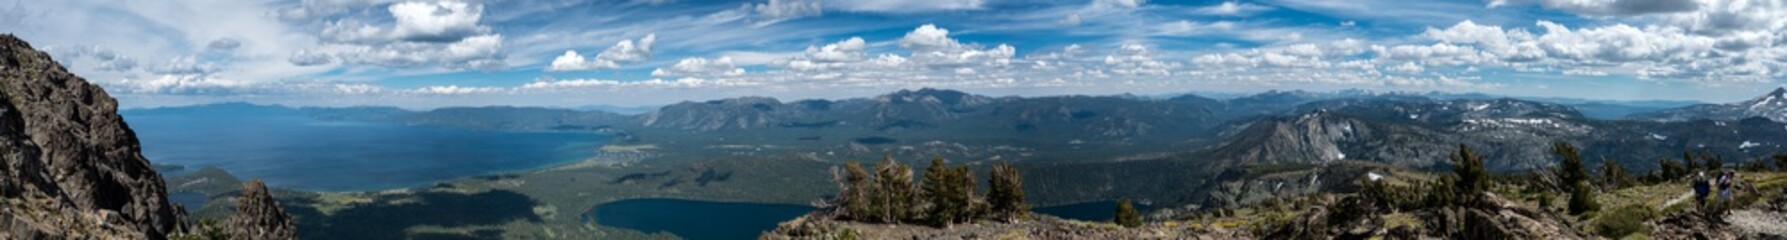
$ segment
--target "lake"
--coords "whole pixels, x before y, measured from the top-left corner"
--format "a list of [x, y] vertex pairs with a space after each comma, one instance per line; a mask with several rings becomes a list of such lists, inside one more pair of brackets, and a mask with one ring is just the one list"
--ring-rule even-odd
[[[1111, 221], [1114, 217], [1116, 210], [1117, 201], [1100, 201], [1094, 202], [1035, 208], [1032, 211], [1036, 213], [1045, 214], [1062, 218], [1069, 219], [1087, 221]], [[1149, 205], [1135, 204], [1136, 209], [1140, 212], [1146, 213], [1153, 208]]]
[[686, 239], [696, 240], [711, 239], [754, 239], [762, 232], [774, 229], [777, 223], [793, 219], [814, 210], [812, 207], [801, 205], [715, 202], [669, 199], [630, 199], [601, 204], [581, 215], [584, 220], [607, 226], [630, 229], [648, 233], [667, 232]]
[[270, 112], [231, 112], [207, 114], [184, 112], [124, 111], [125, 119], [140, 139], [144, 155], [154, 163], [182, 165], [189, 170], [213, 165], [243, 179], [259, 178], [272, 187], [326, 191], [352, 191], [424, 186], [440, 181], [472, 176], [531, 170], [586, 159], [610, 137], [598, 134], [580, 133], [545, 133], [488, 131], [385, 124], [319, 121], [298, 113]]

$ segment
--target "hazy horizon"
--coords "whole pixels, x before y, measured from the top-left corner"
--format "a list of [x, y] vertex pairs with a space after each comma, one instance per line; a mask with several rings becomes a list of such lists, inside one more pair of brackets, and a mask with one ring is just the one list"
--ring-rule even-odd
[[1200, 1], [1094, 0], [1082, 1], [811, 1], [538, 1], [396, 0], [106, 2], [17, 0], [0, 6], [0, 30], [31, 41], [74, 72], [104, 86], [127, 107], [172, 106], [234, 101], [309, 106], [389, 105], [409, 108], [496, 105], [577, 107], [587, 105], [636, 106], [746, 96], [837, 99], [926, 87], [952, 89], [997, 96], [1164, 94], [1191, 92], [1260, 92], [1271, 89], [1477, 92], [1508, 96], [1627, 100], [1688, 100], [1714, 103], [1739, 101], [1778, 86], [1787, 69], [1778, 46], [1787, 29], [1777, 5], [1702, 0], [1691, 4], [1635, 4], [1622, 1], [1304, 1], [1300, 0]]

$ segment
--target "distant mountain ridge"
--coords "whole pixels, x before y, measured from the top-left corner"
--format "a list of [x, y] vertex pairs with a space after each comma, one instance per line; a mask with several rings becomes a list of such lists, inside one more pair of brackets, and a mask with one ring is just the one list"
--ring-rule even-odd
[[1778, 88], [1764, 95], [1746, 101], [1720, 104], [1702, 104], [1648, 113], [1636, 114], [1628, 117], [1632, 119], [1662, 121], [1685, 121], [1699, 119], [1730, 121], [1753, 117], [1761, 117], [1780, 122], [1787, 122], [1787, 88]]

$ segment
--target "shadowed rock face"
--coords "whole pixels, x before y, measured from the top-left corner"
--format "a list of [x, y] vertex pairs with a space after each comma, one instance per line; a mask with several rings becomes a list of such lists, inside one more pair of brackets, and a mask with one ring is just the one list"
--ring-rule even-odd
[[138, 140], [116, 111], [118, 103], [103, 90], [68, 72], [47, 55], [12, 35], [0, 35], [0, 95], [6, 101], [0, 101], [0, 157], [5, 161], [0, 166], [0, 199], [8, 200], [0, 212], [0, 238], [95, 238], [162, 239], [180, 226], [182, 213], [167, 201], [164, 182], [141, 154]]
[[253, 180], [244, 184], [241, 194], [236, 200], [237, 212], [231, 217], [227, 226], [229, 234], [233, 239], [251, 239], [280, 240], [297, 239], [295, 224], [290, 216], [277, 205], [266, 186], [260, 180]]

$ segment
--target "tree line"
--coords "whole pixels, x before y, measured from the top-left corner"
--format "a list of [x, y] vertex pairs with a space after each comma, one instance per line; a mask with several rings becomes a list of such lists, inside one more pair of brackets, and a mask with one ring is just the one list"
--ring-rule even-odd
[[873, 167], [873, 173], [855, 161], [845, 163], [841, 172], [833, 171], [841, 191], [831, 201], [834, 216], [838, 219], [880, 223], [922, 223], [940, 227], [983, 219], [1014, 221], [1025, 218], [1029, 210], [1022, 187], [1022, 179], [1017, 170], [1007, 163], [999, 163], [992, 166], [988, 180], [990, 188], [985, 195], [979, 195], [976, 189], [978, 184], [972, 170], [967, 166], [948, 166], [943, 158], [933, 158], [925, 171], [920, 184], [913, 183], [913, 170], [888, 156]]

